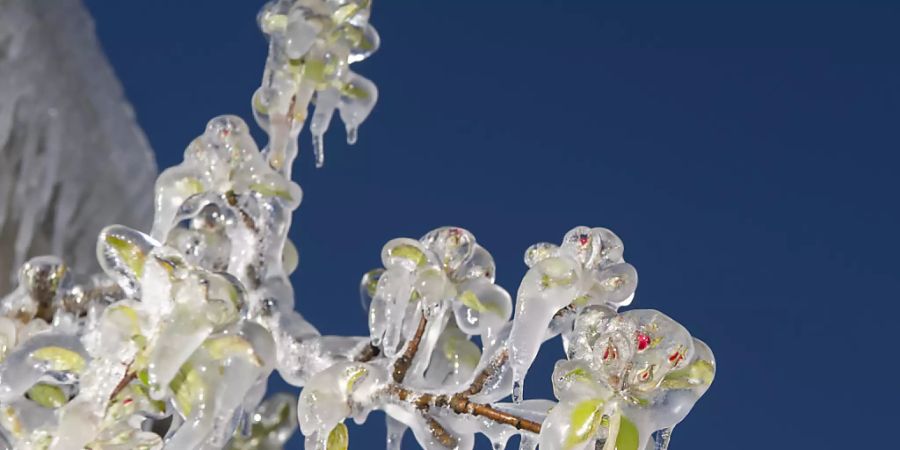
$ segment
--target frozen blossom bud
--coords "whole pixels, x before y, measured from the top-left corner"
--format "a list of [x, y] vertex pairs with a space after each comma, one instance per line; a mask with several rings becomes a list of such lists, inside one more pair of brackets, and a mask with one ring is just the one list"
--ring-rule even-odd
[[560, 401], [544, 422], [541, 434], [541, 445], [550, 448], [593, 448], [593, 443], [603, 444], [605, 448], [643, 449], [653, 433], [659, 430], [668, 430], [682, 420], [711, 383], [715, 372], [715, 361], [707, 346], [691, 336], [683, 326], [656, 310], [633, 310], [618, 314], [608, 309], [592, 307], [583, 311], [576, 320], [570, 347], [569, 360], [558, 361], [553, 375], [554, 393]]
[[[444, 313], [453, 312], [455, 325], [466, 333], [485, 337], [487, 342], [492, 342], [497, 332], [509, 319], [512, 309], [512, 302], [508, 293], [494, 283], [494, 265], [492, 256], [477, 243], [471, 233], [459, 227], [442, 227], [428, 233], [418, 241], [405, 238], [394, 239], [386, 244], [382, 251], [382, 261], [386, 269], [368, 272], [362, 281], [361, 290], [364, 304], [368, 304], [370, 329], [373, 344], [382, 348], [388, 357], [396, 356], [401, 344], [417, 331], [419, 318], [428, 321], [424, 347], [433, 348], [440, 333]], [[426, 359], [416, 367], [425, 369]]]
[[425, 235], [421, 240], [422, 244], [436, 255], [442, 267], [449, 273], [456, 271], [462, 264], [473, 256], [475, 249], [475, 240], [471, 233], [466, 230], [455, 227], [444, 227], [435, 230]]
[[382, 250], [382, 264], [388, 269], [400, 269], [408, 271], [412, 271], [419, 267], [423, 267], [429, 264], [429, 256], [426, 252], [424, 247], [418, 242], [412, 239], [404, 238], [398, 238], [387, 243]]
[[351, 415], [365, 414], [376, 399], [374, 395], [383, 387], [387, 379], [387, 373], [381, 368], [371, 364], [347, 362], [336, 364], [316, 375], [305, 387], [300, 396], [298, 418], [303, 434], [309, 436], [315, 434], [321, 439], [327, 439], [328, 435], [335, 426]]
[[528, 267], [532, 267], [539, 262], [547, 258], [557, 256], [559, 251], [559, 247], [551, 243], [542, 242], [533, 245], [526, 250], [524, 258], [525, 263]]
[[143, 275], [148, 253], [159, 244], [150, 237], [140, 232], [123, 226], [114, 225], [106, 228], [102, 231], [98, 239], [97, 252], [98, 259], [103, 270], [124, 289], [126, 293], [136, 297], [140, 295], [139, 283]]
[[597, 228], [591, 230], [594, 242], [599, 241], [600, 245], [600, 250], [599, 259], [594, 259], [594, 264], [602, 268], [613, 264], [617, 264], [623, 262], [624, 245], [620, 238], [611, 231], [605, 228]]
[[296, 154], [296, 145], [293, 141], [305, 121], [310, 103], [316, 104], [310, 124], [316, 167], [324, 165], [324, 137], [335, 111], [339, 111], [346, 128], [348, 143], [355, 143], [359, 127], [374, 107], [378, 94], [375, 84], [350, 70], [350, 64], [363, 60], [375, 52], [380, 45], [380, 36], [369, 22], [371, 4], [369, 0], [337, 1], [321, 1], [277, 0], [266, 5], [258, 17], [260, 27], [269, 39], [270, 47], [263, 84], [253, 98], [254, 115], [261, 127], [269, 133], [271, 140], [268, 156], [270, 164], [278, 170], [288, 173], [290, 164]]

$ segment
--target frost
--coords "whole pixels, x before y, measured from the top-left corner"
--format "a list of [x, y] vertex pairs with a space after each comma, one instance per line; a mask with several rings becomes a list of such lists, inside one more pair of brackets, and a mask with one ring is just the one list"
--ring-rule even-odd
[[0, 292], [7, 293], [20, 265], [29, 257], [45, 254], [56, 254], [84, 275], [97, 271], [93, 239], [104, 226], [115, 223], [144, 228], [148, 226], [152, 217], [152, 199], [146, 195], [157, 173], [153, 153], [135, 121], [131, 108], [124, 100], [121, 86], [102, 53], [93, 32], [92, 20], [77, 0], [42, 1], [6, 0], [0, 4], [0, 239]]
[[[278, 0], [265, 5], [257, 20], [271, 43], [262, 85], [253, 97], [254, 116], [270, 138], [260, 151], [242, 118], [226, 115], [214, 118], [185, 151], [183, 163], [163, 171], [151, 189], [141, 181], [146, 167], [128, 173], [137, 153], [110, 156], [137, 185], [95, 184], [130, 201], [132, 194], [153, 200], [153, 221], [147, 230], [116, 223], [99, 229], [90, 244], [100, 270], [88, 277], [69, 268], [70, 257], [80, 266], [80, 253], [56, 246], [56, 255], [23, 259], [15, 288], [0, 300], [0, 444], [26, 449], [280, 449], [299, 425], [308, 449], [344, 450], [351, 445], [347, 419], [361, 424], [374, 410], [387, 413], [387, 449], [398, 449], [407, 429], [425, 450], [472, 449], [478, 432], [500, 450], [517, 434], [522, 448], [632, 450], [667, 447], [672, 431], [714, 380], [716, 363], [709, 348], [668, 316], [653, 310], [618, 311], [633, 301], [638, 279], [636, 269], [624, 261], [622, 240], [605, 228], [576, 227], [566, 234], [561, 244], [537, 243], [524, 253], [528, 269], [514, 298], [495, 282], [495, 260], [467, 229], [452, 226], [437, 228], [420, 237], [388, 240], [380, 254], [380, 266], [363, 274], [359, 289], [368, 314], [368, 336], [324, 336], [297, 311], [289, 275], [297, 266], [300, 254], [287, 238], [293, 212], [302, 202], [302, 189], [289, 177], [310, 102], [315, 105], [309, 121], [316, 164], [324, 162], [324, 135], [337, 109], [352, 143], [378, 97], [374, 84], [348, 69], [377, 50], [380, 38], [369, 23], [369, 0]], [[35, 129], [16, 96], [12, 108], [0, 106], [0, 145], [22, 160], [14, 184], [0, 186], [3, 202], [11, 190], [37, 189], [26, 204], [0, 204], [0, 224], [17, 223], [15, 258], [25, 257], [48, 203], [81, 234], [81, 206], [100, 220], [109, 211], [97, 191], [73, 191], [89, 200], [52, 200], [46, 186], [35, 188], [29, 180], [57, 173], [60, 134]], [[551, 380], [557, 401], [524, 398], [524, 379], [544, 342], [561, 335], [567, 359], [558, 362]], [[1, 64], [15, 61], [49, 35], [39, 34], [37, 43], [23, 43], [28, 27], [13, 33], [0, 28]], [[267, 380], [275, 370], [289, 383], [303, 388], [298, 398], [279, 393], [264, 401]], [[26, 4], [13, 1], [2, 6], [22, 23], [53, 24], [30, 16]], [[65, 114], [91, 115], [80, 108]], [[56, 230], [51, 238], [69, 240]]]

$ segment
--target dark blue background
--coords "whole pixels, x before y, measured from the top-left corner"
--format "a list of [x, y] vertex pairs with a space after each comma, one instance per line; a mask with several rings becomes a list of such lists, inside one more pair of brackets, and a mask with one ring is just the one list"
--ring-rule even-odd
[[[802, 3], [721, 6], [714, 4], [613, 6], [590, 1], [375, 1], [374, 21], [383, 39], [382, 51], [355, 69], [377, 82], [382, 95], [355, 148], [348, 148], [339, 122], [327, 137], [327, 168], [314, 171], [305, 134], [295, 176], [306, 192], [292, 233], [302, 255], [295, 279], [299, 309], [326, 334], [365, 334], [367, 327], [356, 296], [359, 275], [378, 264], [381, 245], [394, 236], [416, 237], [441, 224], [468, 227], [497, 259], [499, 282], [513, 293], [525, 271], [521, 253], [534, 241], [558, 241], [569, 228], [580, 224], [611, 227], [626, 241], [626, 258], [638, 268], [642, 279], [634, 307], [663, 309], [712, 346], [720, 365], [715, 384], [674, 435], [674, 449], [859, 448], [889, 447], [890, 426], [898, 421], [896, 371], [898, 299], [897, 164], [900, 93], [900, 14], [895, 7]], [[184, 147], [214, 115], [234, 112], [250, 120], [249, 99], [260, 78], [266, 47], [254, 21], [260, 2], [188, 1], [120, 2], [89, 0], [105, 48], [164, 167], [179, 162]], [[550, 397], [548, 373], [561, 352], [556, 342], [546, 346], [526, 388], [528, 397]], [[380, 417], [373, 417], [364, 427], [351, 427], [351, 449], [379, 448], [384, 434]]]

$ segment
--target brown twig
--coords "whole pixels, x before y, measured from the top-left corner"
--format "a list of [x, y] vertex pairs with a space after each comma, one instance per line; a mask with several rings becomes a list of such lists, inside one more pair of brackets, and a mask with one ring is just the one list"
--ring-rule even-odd
[[426, 413], [430, 407], [443, 408], [448, 408], [458, 414], [465, 414], [483, 417], [495, 422], [511, 426], [517, 429], [539, 434], [541, 430], [541, 424], [536, 422], [513, 415], [496, 409], [491, 405], [472, 402], [464, 392], [452, 395], [436, 395], [428, 393], [418, 393], [406, 388], [394, 384], [389, 391], [397, 400], [410, 403], [418, 409]]
[[398, 385], [392, 385], [388, 392], [398, 400], [410, 403], [423, 412], [427, 412], [429, 408], [448, 408], [458, 414], [465, 414], [483, 417], [495, 422], [508, 425], [517, 429], [539, 434], [542, 424], [498, 410], [491, 405], [472, 402], [470, 398], [482, 391], [487, 381], [494, 377], [508, 360], [508, 353], [504, 351], [499, 354], [484, 370], [475, 377], [471, 385], [464, 391], [451, 395], [437, 395], [429, 393], [419, 393]]
[[355, 361], [360, 362], [368, 362], [380, 355], [380, 349], [376, 346], [369, 342], [360, 352], [354, 359]]
[[459, 440], [449, 432], [436, 420], [433, 417], [425, 416], [425, 420], [430, 432], [441, 445], [448, 448], [456, 448]]
[[392, 376], [396, 383], [401, 383], [405, 377], [407, 372], [410, 367], [417, 352], [427, 324], [427, 319], [423, 313], [414, 336], [409, 341], [403, 354], [397, 360], [394, 364]]
[[232, 190], [230, 190], [225, 193], [225, 197], [228, 204], [232, 207], [236, 209], [241, 217], [246, 227], [248, 228], [256, 234], [259, 232], [255, 222], [251, 216], [242, 208], [238, 205], [238, 201], [237, 194]]
[[[128, 370], [126, 374], [123, 378], [117, 385], [108, 399], [111, 401], [135, 379], [137, 378], [137, 373], [132, 371]], [[130, 370], [130, 363], [129, 368]]]
[[472, 396], [480, 393], [483, 389], [485, 384], [501, 370], [503, 366], [508, 360], [508, 351], [503, 351], [496, 356], [494, 360], [485, 367], [479, 375], [475, 377], [472, 383], [464, 393], [468, 396]]
[[[423, 314], [415, 334], [409, 341], [403, 354], [395, 362], [392, 376], [395, 383], [389, 387], [388, 392], [399, 401], [410, 403], [424, 414], [431, 433], [442, 445], [451, 448], [456, 446], [457, 440], [438, 422], [428, 414], [429, 408], [448, 408], [455, 413], [483, 417], [494, 422], [508, 425], [517, 429], [539, 434], [541, 430], [541, 424], [536, 422], [501, 411], [490, 405], [472, 402], [470, 398], [482, 391], [489, 380], [496, 376], [508, 360], [508, 353], [504, 351], [498, 354], [474, 379], [466, 390], [452, 395], [415, 392], [401, 385], [417, 352], [427, 324], [427, 320]], [[357, 360], [368, 356], [366, 348]]]
[[553, 317], [553, 319], [559, 319], [577, 311], [577, 308], [574, 303], [570, 303], [570, 304], [564, 307], [557, 311]]

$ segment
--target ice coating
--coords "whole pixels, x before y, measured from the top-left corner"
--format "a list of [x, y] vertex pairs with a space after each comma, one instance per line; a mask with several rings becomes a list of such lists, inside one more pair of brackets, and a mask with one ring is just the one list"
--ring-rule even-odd
[[380, 44], [380, 38], [372, 25], [368, 23], [371, 10], [371, 0], [276, 0], [267, 4], [260, 13], [258, 19], [260, 26], [269, 39], [270, 47], [262, 85], [253, 97], [254, 116], [261, 127], [269, 133], [271, 139], [267, 151], [267, 157], [272, 166], [286, 174], [290, 174], [290, 164], [297, 152], [296, 137], [306, 120], [308, 105], [313, 101], [315, 105], [310, 124], [316, 167], [324, 165], [324, 137], [336, 109], [345, 125], [348, 144], [356, 143], [359, 126], [369, 115], [377, 100], [378, 93], [375, 84], [349, 69], [350, 64], [365, 59], [377, 50]]
[[[206, 132], [187, 149], [184, 163], [162, 173], [157, 183], [157, 207], [152, 236], [117, 224], [103, 229], [97, 241], [97, 257], [104, 272], [82, 283], [72, 281], [63, 262], [51, 257], [34, 258], [22, 267], [19, 287], [2, 300], [3, 359], [0, 363], [0, 399], [11, 421], [3, 431], [4, 439], [22, 446], [62, 450], [127, 445], [149, 448], [195, 448], [205, 445], [223, 449], [262, 398], [259, 389], [279, 362], [276, 339], [287, 335], [280, 328], [303, 329], [301, 316], [292, 313], [293, 297], [283, 265], [290, 211], [300, 203], [300, 188], [271, 167], [250, 139], [243, 121], [230, 115], [211, 120]], [[158, 434], [145, 432], [156, 423], [164, 424]]]
[[681, 421], [709, 387], [715, 375], [715, 361], [709, 348], [701, 341], [694, 338], [677, 322], [655, 310], [632, 310], [619, 314], [608, 308], [592, 306], [585, 309], [575, 322], [569, 358], [558, 362], [553, 375], [554, 393], [560, 402], [550, 413], [541, 430], [541, 448], [593, 449], [644, 449], [654, 433], [665, 434], [658, 442], [667, 446], [672, 427]]
[[[566, 321], [570, 314], [562, 314], [564, 309], [576, 312], [589, 305], [605, 305], [615, 309], [630, 304], [637, 286], [637, 273], [631, 265], [623, 261], [623, 245], [620, 239], [608, 229], [579, 226], [572, 229], [565, 235], [561, 246], [545, 243], [539, 243], [532, 246], [525, 252], [525, 262], [530, 267], [521, 284], [517, 295], [516, 314], [509, 341], [510, 357], [515, 387], [513, 397], [514, 401], [521, 400], [525, 376], [543, 342], [558, 334], [571, 324]], [[553, 321], [561, 322], [554, 326]], [[546, 329], [547, 333], [537, 332]]]
[[[472, 449], [478, 432], [488, 437], [494, 449], [505, 448], [510, 437], [520, 435], [522, 449], [660, 450], [667, 446], [673, 430], [713, 381], [716, 363], [708, 347], [667, 316], [652, 310], [617, 311], [632, 302], [637, 285], [637, 271], [623, 259], [623, 242], [607, 228], [575, 227], [557, 245], [539, 242], [525, 252], [527, 271], [514, 300], [495, 280], [495, 260], [467, 229], [451, 226], [434, 229], [418, 239], [400, 238], [388, 241], [381, 253], [381, 266], [364, 274], [359, 290], [368, 313], [369, 336], [324, 336], [297, 311], [289, 274], [295, 270], [300, 257], [287, 235], [303, 192], [289, 177], [310, 102], [315, 105], [309, 120], [316, 165], [324, 162], [324, 135], [337, 109], [351, 144], [378, 97], [374, 83], [348, 70], [349, 64], [367, 58], [379, 45], [378, 35], [368, 22], [372, 3], [366, 0], [276, 0], [266, 5], [257, 19], [271, 43], [262, 85], [253, 97], [254, 117], [268, 134], [270, 142], [260, 151], [240, 117], [215, 117], [185, 151], [184, 162], [161, 173], [154, 188], [154, 224], [146, 232], [115, 224], [102, 229], [95, 245], [101, 273], [81, 278], [56, 256], [34, 257], [21, 267], [17, 288], [0, 300], [0, 446], [33, 449], [281, 449], [299, 424], [308, 449], [345, 450], [349, 442], [347, 418], [361, 424], [376, 409], [387, 413], [387, 449], [398, 449], [408, 429], [423, 449]], [[545, 341], [560, 334], [568, 359], [558, 362], [551, 381], [558, 401], [524, 398], [523, 380]], [[264, 400], [267, 379], [276, 369], [288, 383], [304, 388], [298, 398], [282, 393]]]

